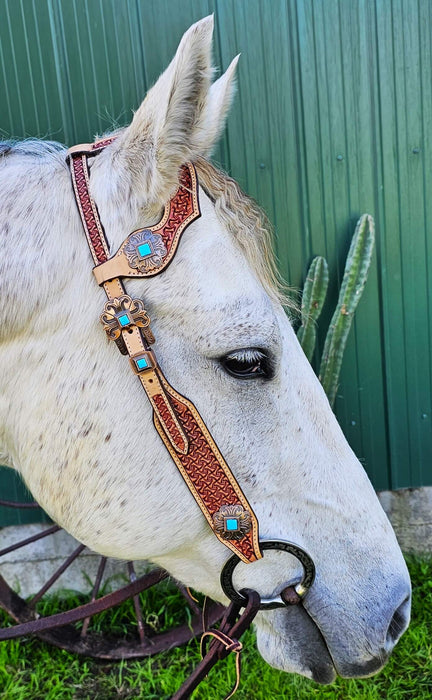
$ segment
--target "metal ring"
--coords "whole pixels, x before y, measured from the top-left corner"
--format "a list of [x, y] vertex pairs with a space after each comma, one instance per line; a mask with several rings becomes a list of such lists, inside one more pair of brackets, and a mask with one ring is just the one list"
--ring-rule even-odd
[[[289, 542], [278, 540], [271, 541], [260, 541], [260, 548], [262, 551], [269, 550], [279, 550], [287, 552], [297, 558], [303, 566], [304, 574], [302, 580], [294, 588], [298, 595], [303, 598], [311, 587], [315, 577], [315, 567], [313, 561], [306, 551], [301, 548], [297, 545]], [[232, 581], [234, 569], [241, 560], [235, 553], [226, 563], [222, 570], [220, 580], [222, 588], [226, 596], [232, 601], [243, 606], [246, 604], [248, 599], [234, 588]], [[260, 609], [272, 609], [280, 607], [285, 607], [285, 602], [279, 597], [271, 599], [262, 599]]]

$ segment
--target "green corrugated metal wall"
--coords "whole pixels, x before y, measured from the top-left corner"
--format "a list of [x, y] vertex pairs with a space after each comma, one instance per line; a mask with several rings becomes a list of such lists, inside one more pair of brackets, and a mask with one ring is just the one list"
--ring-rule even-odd
[[432, 5], [428, 0], [153, 0], [0, 0], [0, 126], [5, 136], [41, 136], [71, 143], [85, 141], [116, 123], [126, 123], [147, 89], [171, 59], [183, 31], [194, 21], [215, 10], [217, 19], [215, 63], [225, 69], [232, 57], [241, 51], [238, 94], [225, 135], [216, 157], [267, 211], [277, 230], [277, 250], [282, 271], [292, 285], [300, 286], [312, 255], [321, 254], [328, 258], [332, 283], [326, 313], [329, 320], [341, 270], [355, 222], [363, 211], [375, 215], [377, 227], [377, 252], [346, 352], [336, 411], [347, 437], [378, 489], [432, 484], [431, 376], [432, 162]]

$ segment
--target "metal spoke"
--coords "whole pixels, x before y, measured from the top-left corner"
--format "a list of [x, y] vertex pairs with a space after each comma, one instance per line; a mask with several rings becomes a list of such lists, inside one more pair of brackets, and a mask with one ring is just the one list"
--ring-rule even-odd
[[[11, 639], [30, 634], [34, 634], [49, 643], [67, 650], [100, 659], [144, 658], [185, 643], [202, 631], [202, 622], [198, 607], [187, 589], [181, 584], [174, 582], [192, 609], [192, 617], [188, 616], [188, 620], [171, 629], [160, 631], [146, 623], [145, 611], [140, 596], [142, 592], [168, 576], [167, 572], [159, 569], [153, 569], [146, 575], [138, 579], [132, 562], [127, 563], [128, 575], [131, 583], [107, 595], [101, 597], [100, 590], [105, 571], [106, 557], [100, 559], [91, 595], [91, 602], [64, 612], [41, 617], [36, 611], [36, 605], [62, 574], [86, 547], [80, 543], [37, 593], [29, 603], [13, 591], [4, 579], [0, 575], [0, 608], [4, 609], [17, 624], [10, 627], [0, 628], [0, 640]], [[138, 636], [128, 634], [117, 639], [115, 634], [101, 634], [97, 631], [92, 631], [91, 624], [94, 616], [132, 597], [136, 622], [132, 620], [134, 630], [138, 629]], [[45, 530], [1, 550], [0, 557], [62, 530], [58, 525], [53, 525]], [[223, 606], [212, 603], [208, 616], [211, 625], [222, 616]], [[7, 505], [21, 507], [22, 504], [1, 501]], [[80, 620], [84, 621], [80, 630], [75, 623]], [[33, 504], [26, 504], [29, 508]]]
[[56, 571], [51, 577], [44, 585], [35, 595], [29, 603], [29, 606], [35, 607], [34, 606], [57, 580], [65, 570], [66, 570], [85, 548], [86, 545], [80, 544], [65, 561]]
[[189, 605], [193, 613], [199, 615], [202, 611], [197, 602], [193, 597], [190, 592], [188, 588], [179, 582], [174, 580], [174, 584], [183, 596]]
[[58, 531], [62, 529], [58, 525], [54, 525], [46, 530], [23, 540], [15, 544], [0, 550], [0, 557], [8, 553], [16, 550], [27, 545], [45, 537]]
[[[150, 642], [146, 635], [145, 625], [143, 620], [141, 607], [139, 597], [139, 595], [134, 595], [133, 600], [134, 606], [137, 623], [138, 631], [141, 645]], [[137, 579], [134, 567], [133, 562], [129, 561], [127, 564], [130, 582], [133, 583]]]
[[[107, 560], [107, 557], [101, 557], [94, 586], [92, 591], [91, 602], [95, 601], [100, 588], [101, 583]], [[90, 615], [89, 617], [85, 618], [81, 632], [81, 637], [83, 638], [86, 636], [91, 617]]]
[[40, 505], [36, 502], [17, 502], [0, 499], [0, 506], [3, 507], [7, 507], [23, 509], [34, 508], [40, 508]]

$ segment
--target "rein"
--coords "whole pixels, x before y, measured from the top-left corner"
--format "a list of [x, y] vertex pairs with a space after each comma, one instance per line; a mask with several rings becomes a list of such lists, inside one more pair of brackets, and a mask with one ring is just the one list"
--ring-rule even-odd
[[[145, 278], [161, 274], [172, 261], [186, 227], [201, 216], [200, 212], [197, 173], [190, 162], [181, 167], [178, 191], [166, 205], [159, 224], [132, 231], [112, 257], [98, 211], [89, 191], [90, 179], [88, 160], [114, 141], [114, 137], [72, 147], [67, 154], [76, 202], [95, 267], [93, 271], [98, 284], [103, 287], [108, 298], [100, 318], [108, 338], [114, 341], [121, 353], [126, 355], [152, 406], [154, 426], [216, 537], [234, 553], [222, 569], [221, 586], [231, 602], [218, 630], [206, 632], [213, 636], [209, 650], [191, 676], [172, 699], [179, 700], [187, 697], [218, 659], [234, 651], [238, 657], [241, 647], [238, 638], [250, 624], [259, 610], [299, 603], [313, 583], [315, 571], [313, 561], [303, 549], [291, 542], [268, 540], [260, 541], [258, 520], [251, 506], [217, 446], [195, 405], [171, 386], [159, 365], [151, 346], [155, 340], [150, 327], [150, 320], [142, 299], [132, 299], [126, 292], [122, 278]], [[269, 549], [282, 550], [294, 555], [303, 566], [304, 573], [301, 583], [284, 589], [277, 598], [261, 600], [259, 594], [251, 590], [236, 591], [232, 582], [233, 571], [239, 562], [252, 563], [263, 557], [263, 551]]]

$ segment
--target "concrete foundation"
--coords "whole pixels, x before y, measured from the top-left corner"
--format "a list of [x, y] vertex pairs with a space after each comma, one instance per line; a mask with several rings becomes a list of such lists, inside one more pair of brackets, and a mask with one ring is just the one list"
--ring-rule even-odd
[[421, 555], [432, 554], [432, 487], [423, 487], [393, 491], [385, 491], [377, 493], [381, 503], [392, 524], [401, 547], [405, 553]]
[[[0, 573], [12, 587], [24, 597], [37, 592], [78, 545], [77, 541], [65, 532], [61, 531], [53, 535], [4, 556], [0, 561]], [[406, 553], [423, 555], [432, 554], [432, 486], [415, 489], [405, 489], [393, 492], [385, 491], [378, 493], [379, 499], [393, 526], [402, 549]], [[84, 592], [90, 591], [95, 578], [100, 556], [88, 550], [84, 550], [77, 560], [65, 571], [54, 585], [52, 590], [66, 589]], [[30, 525], [7, 527], [0, 530], [0, 550], [20, 540], [47, 529], [49, 525]], [[108, 582], [108, 590], [119, 581], [127, 582], [125, 562], [109, 559], [103, 581]], [[138, 574], [143, 573], [146, 568], [145, 562], [134, 563]]]
[[[23, 597], [36, 593], [79, 545], [77, 541], [63, 530], [3, 556], [0, 561], [0, 573], [12, 588]], [[89, 550], [85, 549], [52, 586], [51, 591], [62, 590], [72, 590], [86, 593], [91, 591], [100, 561], [100, 556]], [[0, 530], [0, 550], [26, 538], [48, 529], [47, 523], [6, 527]], [[126, 562], [109, 559], [104, 572], [103, 584], [107, 591], [129, 582], [126, 569]], [[133, 562], [137, 575], [143, 574], [148, 567], [147, 562]]]

